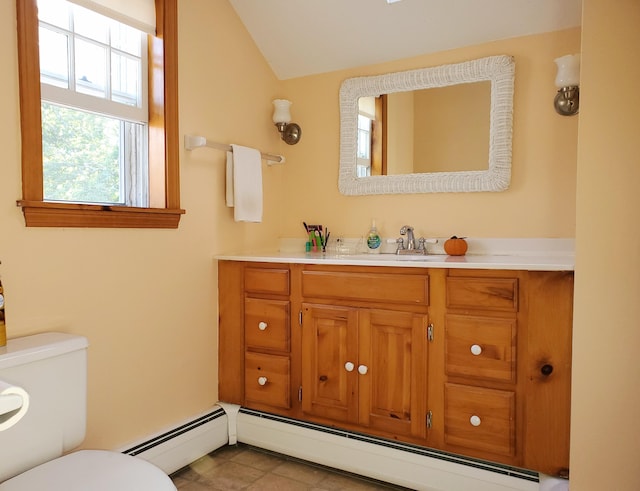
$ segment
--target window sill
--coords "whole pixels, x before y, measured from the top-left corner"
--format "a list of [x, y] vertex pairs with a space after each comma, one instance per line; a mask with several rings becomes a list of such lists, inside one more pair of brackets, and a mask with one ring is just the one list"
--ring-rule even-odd
[[178, 227], [181, 216], [185, 211], [181, 209], [139, 208], [119, 206], [48, 202], [19, 200], [16, 205], [22, 207], [27, 227], [76, 227], [99, 228], [141, 228], [174, 229]]

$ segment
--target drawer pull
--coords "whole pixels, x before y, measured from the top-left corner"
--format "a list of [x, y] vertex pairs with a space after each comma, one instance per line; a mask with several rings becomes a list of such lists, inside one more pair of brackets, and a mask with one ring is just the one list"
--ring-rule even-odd
[[352, 362], [346, 362], [344, 366], [346, 371], [351, 372], [354, 370], [355, 366]]
[[364, 365], [360, 365], [358, 368], [358, 372], [362, 375], [365, 375], [368, 371], [368, 367]]
[[258, 378], [258, 384], [262, 386], [266, 385], [267, 381], [268, 381], [267, 377], [262, 376]]
[[480, 355], [482, 352], [482, 347], [479, 345], [475, 344], [471, 346], [470, 350], [473, 355], [476, 356]]
[[262, 321], [258, 323], [258, 326], [259, 330], [264, 331], [267, 327], [268, 326], [266, 322]]
[[480, 417], [476, 415], [472, 415], [470, 418], [470, 422], [472, 426], [476, 427], [480, 426], [481, 422], [481, 421]]

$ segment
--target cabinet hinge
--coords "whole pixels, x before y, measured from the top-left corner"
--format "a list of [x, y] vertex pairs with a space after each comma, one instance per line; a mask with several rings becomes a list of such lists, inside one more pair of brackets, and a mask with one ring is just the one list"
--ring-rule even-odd
[[426, 423], [427, 429], [430, 429], [432, 426], [432, 412], [430, 409], [427, 413], [426, 418]]
[[298, 401], [301, 402], [302, 402], [302, 386], [300, 386], [298, 392]]
[[303, 317], [302, 310], [300, 310], [298, 315], [299, 325], [302, 326], [302, 319]]
[[427, 327], [427, 338], [429, 342], [433, 342], [434, 340], [434, 328], [433, 324], [430, 323]]

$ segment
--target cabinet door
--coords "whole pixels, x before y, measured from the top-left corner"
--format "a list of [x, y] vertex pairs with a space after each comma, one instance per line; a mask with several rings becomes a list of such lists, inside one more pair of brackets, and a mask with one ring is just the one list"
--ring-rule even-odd
[[358, 313], [356, 309], [324, 305], [303, 304], [302, 353], [302, 381], [303, 387], [302, 408], [305, 413], [316, 416], [346, 422], [357, 422], [357, 371]]
[[362, 425], [401, 435], [426, 436], [427, 378], [427, 315], [393, 311], [364, 309], [360, 312], [359, 323], [359, 362], [357, 367], [359, 390], [359, 421]]

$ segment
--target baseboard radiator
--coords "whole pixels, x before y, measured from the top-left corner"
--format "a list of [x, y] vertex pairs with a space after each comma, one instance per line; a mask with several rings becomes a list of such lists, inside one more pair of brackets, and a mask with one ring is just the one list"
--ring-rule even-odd
[[466, 458], [413, 445], [406, 444], [291, 419], [242, 408], [238, 416], [237, 431], [238, 441], [320, 464], [418, 490], [434, 491], [539, 491], [538, 473]]
[[139, 457], [152, 463], [162, 469], [165, 473], [170, 474], [186, 466], [210, 452], [227, 444], [229, 440], [228, 419], [224, 410], [219, 406], [215, 405], [213, 409], [177, 426], [162, 432], [120, 451], [126, 454]]
[[236, 441], [315, 463], [418, 490], [429, 491], [534, 491], [540, 490], [538, 473], [517, 468], [464, 457], [435, 450], [310, 423], [222, 403], [211, 411], [122, 451], [127, 454], [138, 456], [155, 464], [169, 474], [185, 466], [219, 447]]

